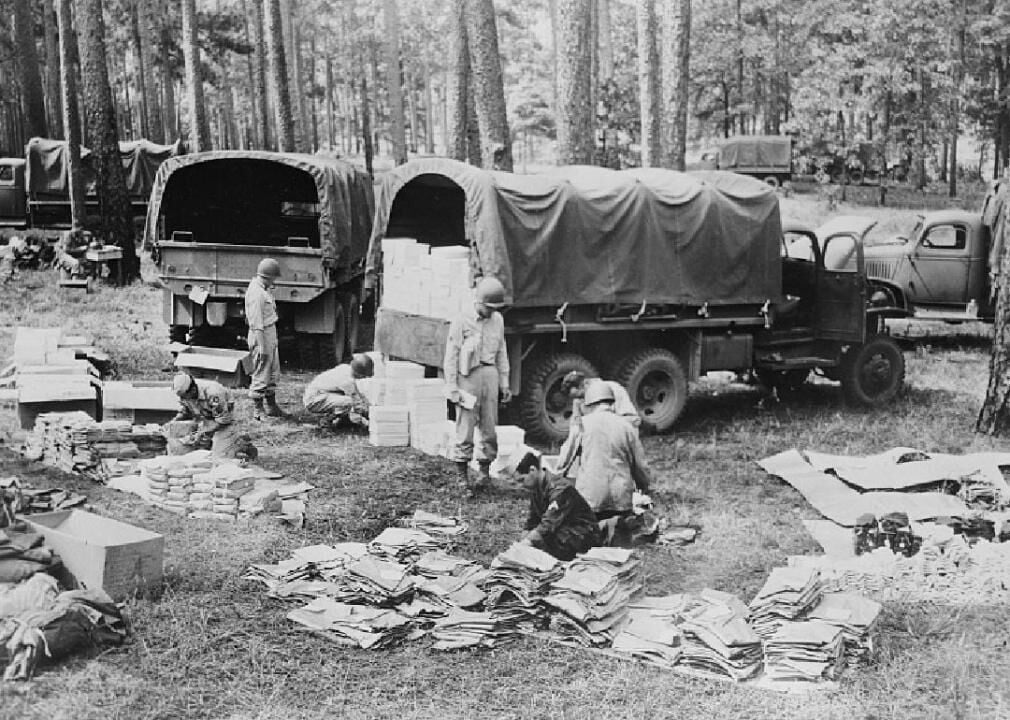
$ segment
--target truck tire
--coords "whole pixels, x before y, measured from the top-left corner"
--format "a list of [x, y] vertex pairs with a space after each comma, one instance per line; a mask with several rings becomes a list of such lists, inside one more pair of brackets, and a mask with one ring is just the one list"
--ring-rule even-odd
[[650, 348], [629, 355], [621, 364], [616, 375], [616, 380], [625, 387], [642, 417], [642, 428], [652, 432], [664, 432], [671, 428], [682, 412], [686, 403], [688, 391], [687, 376], [682, 364], [675, 354], [665, 349]]
[[780, 181], [778, 177], [774, 175], [768, 175], [763, 178], [763, 182], [773, 188], [776, 188], [780, 187]]
[[524, 369], [521, 394], [518, 400], [518, 412], [521, 424], [532, 436], [550, 443], [561, 443], [567, 438], [572, 410], [572, 399], [562, 390], [562, 381], [565, 375], [572, 371], [580, 371], [590, 378], [598, 375], [596, 368], [583, 356], [572, 353], [552, 353], [533, 360]]
[[891, 337], [878, 335], [872, 337], [863, 345], [850, 347], [842, 359], [839, 376], [845, 398], [851, 403], [874, 407], [883, 405], [893, 400], [903, 386], [905, 371], [905, 363], [901, 349]]

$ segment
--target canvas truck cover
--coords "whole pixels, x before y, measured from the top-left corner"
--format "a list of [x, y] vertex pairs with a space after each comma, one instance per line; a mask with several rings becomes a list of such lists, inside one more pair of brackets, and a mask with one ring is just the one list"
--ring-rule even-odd
[[[49, 193], [69, 195], [69, 149], [66, 141], [37, 138], [31, 138], [26, 147], [27, 174], [26, 183], [29, 193]], [[127, 188], [131, 196], [147, 198], [152, 188], [155, 175], [160, 165], [167, 159], [181, 154], [184, 150], [180, 142], [170, 145], [158, 145], [145, 140], [120, 142], [120, 156], [126, 175]], [[81, 151], [83, 169], [87, 176], [94, 177], [90, 159], [92, 151], [82, 146]]]
[[[234, 217], [242, 202], [254, 201], [262, 195], [262, 205], [268, 202], [282, 205], [278, 193], [292, 185], [284, 178], [308, 181], [314, 189], [309, 198], [291, 197], [318, 206], [319, 247], [325, 264], [332, 267], [348, 268], [357, 263], [360, 272], [367, 251], [374, 207], [372, 180], [367, 173], [346, 162], [329, 156], [247, 150], [220, 150], [172, 157], [159, 167], [151, 193], [145, 227], [145, 242], [157, 241], [157, 219], [170, 206], [182, 207], [194, 217], [218, 212], [224, 218]], [[187, 191], [195, 199], [182, 203], [172, 203], [173, 194], [182, 198]], [[202, 198], [206, 207], [194, 207]], [[230, 203], [231, 207], [221, 207], [220, 203]], [[210, 202], [219, 203], [218, 207], [211, 207]]]
[[756, 168], [779, 168], [787, 171], [791, 166], [791, 138], [787, 136], [740, 136], [724, 141], [719, 150], [718, 168], [725, 170]]
[[759, 303], [781, 297], [780, 245], [781, 233], [778, 198], [770, 187], [752, 178], [723, 172], [685, 173], [661, 169], [612, 170], [587, 166], [562, 167], [543, 174], [522, 175], [486, 171], [457, 161], [420, 158], [386, 172], [378, 192], [366, 280], [370, 284], [381, 266], [381, 244], [397, 193], [411, 182], [425, 182], [434, 177], [450, 179], [465, 193], [464, 230], [481, 272], [499, 278], [506, 286], [510, 303], [517, 307], [615, 303], [718, 304]]

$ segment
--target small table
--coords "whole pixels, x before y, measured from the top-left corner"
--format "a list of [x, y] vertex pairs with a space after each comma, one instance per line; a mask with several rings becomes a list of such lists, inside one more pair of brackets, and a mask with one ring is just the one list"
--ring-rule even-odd
[[123, 271], [122, 264], [123, 252], [120, 247], [112, 245], [106, 245], [99, 248], [88, 248], [85, 253], [85, 259], [93, 263], [92, 276], [96, 279], [100, 279], [102, 275], [102, 266], [108, 265], [110, 278], [114, 278], [117, 285], [123, 285]]

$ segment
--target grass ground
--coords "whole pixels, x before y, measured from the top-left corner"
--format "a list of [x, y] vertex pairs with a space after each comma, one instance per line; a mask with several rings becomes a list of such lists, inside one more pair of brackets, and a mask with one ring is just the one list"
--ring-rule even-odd
[[[1007, 718], [1010, 714], [1007, 646], [1010, 624], [1005, 608], [896, 604], [887, 607], [876, 663], [844, 678], [837, 691], [793, 696], [682, 676], [534, 641], [521, 641], [492, 652], [436, 653], [423, 641], [380, 653], [348, 649], [301, 631], [283, 618], [288, 606], [266, 598], [259, 586], [239, 579], [248, 563], [284, 559], [295, 548], [312, 543], [371, 539], [384, 527], [417, 508], [464, 515], [472, 525], [459, 552], [486, 561], [519, 535], [525, 504], [522, 495], [504, 487], [476, 500], [458, 498], [443, 462], [404, 449], [372, 449], [363, 435], [326, 433], [294, 422], [252, 426], [263, 466], [315, 484], [307, 525], [299, 531], [267, 520], [233, 524], [191, 522], [149, 507], [137, 499], [24, 462], [0, 444], [0, 475], [16, 474], [34, 485], [72, 487], [86, 492], [95, 511], [166, 535], [166, 583], [159, 597], [137, 597], [127, 604], [136, 632], [131, 644], [90, 657], [78, 657], [44, 671], [31, 684], [0, 684], [0, 718], [76, 718], [635, 718]], [[874, 453], [898, 444], [951, 453], [1003, 446], [971, 432], [987, 381], [988, 331], [984, 326], [894, 326], [907, 348], [908, 388], [893, 406], [873, 413], [846, 408], [835, 385], [819, 381], [772, 405], [753, 388], [710, 381], [699, 384], [675, 433], [645, 439], [646, 452], [655, 470], [657, 504], [672, 521], [700, 524], [703, 532], [693, 546], [646, 548], [647, 588], [650, 595], [715, 587], [749, 600], [769, 572], [792, 554], [817, 551], [799, 520], [815, 514], [791, 488], [765, 476], [753, 461], [791, 447], [842, 453]], [[166, 329], [160, 319], [160, 292], [151, 283], [79, 296], [62, 295], [46, 273], [28, 273], [0, 289], [0, 348], [10, 348], [16, 325], [55, 326], [88, 336], [113, 355], [123, 377], [167, 378]], [[280, 400], [296, 409], [306, 374], [285, 371]], [[794, 212], [818, 215], [803, 199], [792, 199]]]

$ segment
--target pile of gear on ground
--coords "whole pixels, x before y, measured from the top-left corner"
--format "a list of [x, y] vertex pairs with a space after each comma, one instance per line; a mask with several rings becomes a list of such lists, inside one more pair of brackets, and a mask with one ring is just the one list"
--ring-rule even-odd
[[430, 514], [418, 513], [401, 527], [389, 527], [369, 543], [350, 542], [303, 547], [278, 564], [252, 564], [243, 577], [263, 583], [271, 597], [300, 604], [286, 615], [290, 620], [339, 642], [365, 648], [377, 648], [429, 636], [435, 649], [492, 648], [526, 634], [679, 670], [697, 671], [723, 678], [826, 681], [869, 658], [881, 604], [854, 593], [828, 592], [818, 570], [792, 567], [776, 568], [749, 605], [730, 594], [714, 590], [657, 597], [645, 596], [642, 561], [634, 549], [597, 546], [565, 563], [529, 545], [516, 543], [497, 555], [488, 568], [450, 552], [461, 525], [452, 519], [432, 523]]

